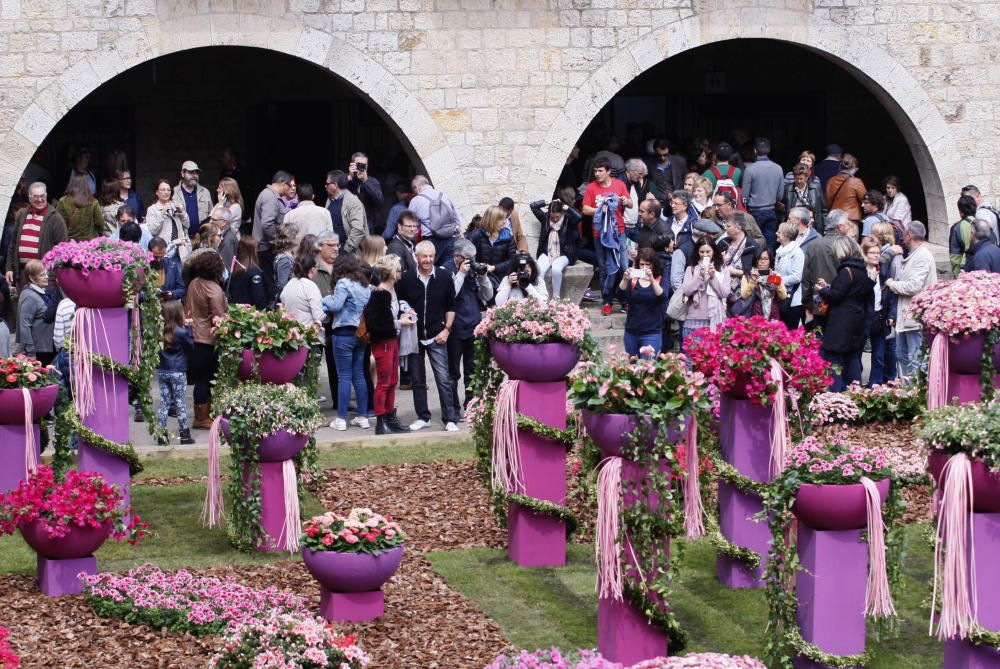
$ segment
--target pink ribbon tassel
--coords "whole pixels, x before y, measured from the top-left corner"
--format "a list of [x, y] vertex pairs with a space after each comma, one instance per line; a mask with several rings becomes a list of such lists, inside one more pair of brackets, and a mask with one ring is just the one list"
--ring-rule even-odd
[[299, 551], [300, 513], [296, 471], [293, 459], [289, 459], [282, 462], [283, 489], [284, 493], [284, 520], [281, 534], [277, 542], [278, 547], [291, 552]]
[[521, 477], [517, 438], [517, 399], [518, 381], [507, 379], [501, 386], [498, 392], [494, 418], [492, 462], [492, 485], [494, 490], [501, 489], [508, 492], [517, 492], [523, 489], [523, 481]]
[[30, 392], [27, 388], [21, 388], [24, 402], [25, 453], [25, 464], [27, 473], [30, 474], [36, 472], [38, 467], [34, 430], [33, 415], [33, 405]]
[[696, 417], [692, 415], [689, 421], [686, 437], [686, 447], [687, 467], [684, 498], [685, 530], [687, 539], [692, 540], [704, 536], [703, 514], [704, 510], [701, 496], [698, 455], [698, 429]]
[[597, 588], [600, 598], [613, 598], [618, 601], [622, 601], [623, 587], [623, 575], [621, 565], [622, 547], [619, 538], [620, 515], [622, 499], [621, 484], [622, 458], [617, 457], [608, 457], [599, 464], [598, 487], [598, 513], [595, 545], [597, 566]]
[[880, 494], [874, 482], [866, 477], [862, 477], [861, 482], [865, 488], [866, 498], [868, 536], [868, 573], [866, 591], [865, 614], [872, 617], [889, 617], [895, 615], [895, 610], [888, 581], [885, 554], [885, 528], [882, 516]]
[[786, 454], [790, 449], [790, 440], [788, 428], [785, 391], [784, 386], [784, 371], [778, 361], [772, 358], [770, 362], [770, 371], [772, 380], [777, 386], [773, 401], [772, 414], [771, 446], [770, 461], [770, 472], [772, 479], [780, 475], [785, 467]]
[[931, 347], [928, 374], [927, 399], [927, 409], [931, 410], [948, 405], [948, 377], [949, 373], [948, 344], [947, 336], [939, 332], [934, 336]]
[[209, 459], [207, 491], [200, 520], [203, 526], [214, 527], [222, 522], [224, 518], [224, 501], [221, 491], [221, 476], [219, 462], [220, 433], [222, 416], [218, 416], [213, 420], [209, 434]]
[[[935, 565], [933, 602], [940, 588], [941, 604], [937, 632], [938, 639], [965, 638], [977, 625], [977, 602], [974, 543], [971, 531], [973, 516], [973, 497], [971, 465], [965, 453], [957, 453], [950, 458], [942, 473], [945, 482], [939, 510], [935, 547]], [[933, 611], [929, 627], [933, 631]]]

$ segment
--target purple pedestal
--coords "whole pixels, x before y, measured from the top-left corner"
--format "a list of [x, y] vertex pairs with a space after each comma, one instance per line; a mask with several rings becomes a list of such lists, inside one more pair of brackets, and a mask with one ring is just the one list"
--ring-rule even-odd
[[952, 398], [958, 398], [957, 404], [962, 404], [975, 402], [979, 402], [981, 393], [980, 378], [978, 374], [962, 374], [950, 372], [948, 376], [948, 394], [949, 402], [954, 403]]
[[320, 615], [329, 622], [360, 622], [373, 620], [384, 615], [384, 594], [381, 590], [353, 593], [332, 592], [321, 585]]
[[94, 556], [70, 559], [52, 559], [39, 556], [37, 558], [37, 581], [42, 592], [49, 596], [57, 596], [82, 593], [83, 586], [77, 575], [82, 572], [92, 575], [97, 574], [97, 562]]
[[659, 629], [649, 623], [645, 615], [635, 610], [629, 603], [608, 598], [598, 598], [598, 649], [603, 656], [610, 661], [630, 666], [648, 659], [668, 656], [668, 639]]
[[[1000, 631], [1000, 602], [995, 594], [1000, 591], [1000, 571], [995, 564], [1000, 553], [1000, 513], [974, 513], [972, 526], [977, 590], [978, 595], [977, 618], [979, 625], [986, 630]], [[944, 653], [944, 669], [1000, 669], [1000, 653], [987, 646], [978, 646], [964, 640], [956, 639], [945, 640]]]
[[259, 550], [268, 551], [282, 550], [277, 541], [282, 537], [285, 515], [284, 498], [283, 462], [259, 462], [261, 477], [261, 523], [265, 532], [265, 536]]
[[[25, 428], [21, 425], [0, 425], [0, 493], [8, 492], [16, 488], [21, 480], [25, 480], [28, 474], [25, 462]], [[36, 461], [40, 463], [40, 429], [35, 425], [34, 433], [36, 456]]]
[[[717, 577], [723, 585], [732, 588], [764, 587], [763, 574], [767, 556], [770, 533], [765, 523], [754, 522], [753, 517], [763, 509], [761, 498], [751, 493], [746, 493], [720, 482], [719, 489], [720, 528], [724, 537], [735, 545], [753, 550], [761, 554], [761, 565], [754, 571], [746, 563], [720, 555], [717, 559]], [[720, 444], [723, 458], [741, 473], [757, 482], [769, 483], [771, 419], [771, 408], [754, 405], [749, 399], [736, 399], [723, 394], [720, 399]]]
[[978, 646], [964, 640], [951, 639], [944, 642], [944, 669], [1000, 669], [1000, 652], [989, 646]]
[[[545, 514], [537, 514], [512, 504], [508, 509], [509, 558], [520, 566], [563, 566], [566, 561], [565, 523]], [[524, 495], [561, 504], [566, 502], [566, 449], [562, 444], [538, 436], [526, 430], [518, 429], [518, 449], [523, 486], [517, 492]], [[550, 427], [562, 430], [566, 425], [566, 381], [535, 383], [519, 381], [517, 397], [517, 411]]]
[[[128, 381], [110, 371], [104, 371], [94, 364], [92, 374], [95, 409], [93, 414], [80, 417], [83, 424], [101, 436], [114, 442], [123, 444], [129, 442], [129, 428], [131, 416], [128, 398]], [[93, 346], [95, 351], [123, 364], [129, 363], [129, 329], [128, 310], [121, 308], [101, 308], [94, 310], [97, 321], [97, 336]], [[123, 460], [81, 440], [77, 458], [77, 468], [82, 471], [94, 471], [102, 475], [111, 484], [120, 486], [126, 505], [130, 504], [130, 472], [128, 464]]]
[[[867, 544], [861, 541], [862, 530], [820, 531], [798, 523], [798, 551], [803, 570], [796, 573], [797, 619], [804, 639], [815, 644], [825, 652], [838, 655], [861, 654], [865, 648], [866, 620], [864, 614], [867, 574]], [[817, 664], [800, 657], [795, 660], [796, 669], [811, 669], [827, 666]]]

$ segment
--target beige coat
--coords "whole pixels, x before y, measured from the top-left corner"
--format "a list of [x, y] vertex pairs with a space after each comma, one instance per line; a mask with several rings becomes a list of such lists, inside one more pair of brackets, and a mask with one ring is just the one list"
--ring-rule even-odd
[[926, 243], [922, 243], [909, 257], [903, 260], [901, 272], [898, 279], [892, 282], [890, 289], [899, 296], [897, 311], [896, 333], [921, 329], [921, 325], [910, 315], [909, 308], [911, 298], [937, 282], [937, 271], [933, 255]]

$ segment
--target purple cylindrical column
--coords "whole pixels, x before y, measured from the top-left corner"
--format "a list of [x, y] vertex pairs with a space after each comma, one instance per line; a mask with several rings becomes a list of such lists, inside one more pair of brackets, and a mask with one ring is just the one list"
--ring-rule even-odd
[[[536, 513], [515, 504], [508, 506], [508, 557], [520, 566], [560, 566], [566, 563], [566, 548], [565, 523], [552, 515]], [[517, 434], [522, 485], [517, 493], [563, 505], [566, 501], [566, 449], [563, 444], [537, 435], [527, 430], [518, 429]], [[534, 383], [519, 380], [516, 403], [517, 411], [552, 428], [564, 430], [566, 426], [566, 381]]]
[[[130, 414], [128, 396], [128, 380], [109, 370], [103, 370], [94, 363], [92, 374], [95, 406], [92, 415], [80, 416], [82, 423], [99, 435], [116, 443], [123, 444], [129, 441]], [[128, 310], [124, 308], [99, 308], [91, 310], [97, 325], [97, 335], [94, 342], [94, 352], [102, 354], [121, 364], [129, 364], [129, 325]], [[130, 504], [130, 485], [131, 477], [129, 464], [121, 458], [111, 454], [81, 439], [77, 457], [77, 466], [80, 471], [94, 471], [100, 474], [111, 484], [119, 486], [126, 505]]]
[[[27, 479], [28, 475], [25, 452], [26, 431], [24, 425], [0, 425], [0, 493], [8, 492], [16, 488], [22, 480]], [[41, 463], [40, 450], [41, 437], [39, 426], [33, 426], [36, 457], [36, 462]]]
[[[1000, 599], [996, 595], [1000, 590], [1000, 570], [997, 566], [997, 561], [1000, 556], [1000, 513], [973, 513], [972, 534], [969, 551], [975, 567], [976, 584], [976, 616], [979, 626], [988, 631], [1000, 632]], [[977, 645], [961, 639], [948, 639], [944, 645], [944, 669], [1000, 669], [1000, 652], [989, 646]]]
[[260, 484], [261, 506], [261, 522], [265, 535], [258, 550], [267, 551], [275, 551], [282, 550], [278, 540], [282, 538], [283, 533], [285, 514], [283, 471], [284, 462], [259, 462], [261, 480]]
[[[763, 575], [771, 534], [766, 523], [754, 520], [755, 516], [763, 510], [763, 504], [760, 496], [720, 481], [719, 486], [719, 503], [720, 531], [727, 540], [738, 546], [756, 551], [761, 557], [761, 564], [755, 571], [741, 561], [720, 554], [717, 559], [717, 577], [721, 583], [731, 588], [764, 587]], [[742, 474], [757, 482], [770, 483], [770, 470], [771, 408], [755, 405], [750, 399], [738, 399], [722, 394], [720, 400], [720, 444], [723, 458]]]

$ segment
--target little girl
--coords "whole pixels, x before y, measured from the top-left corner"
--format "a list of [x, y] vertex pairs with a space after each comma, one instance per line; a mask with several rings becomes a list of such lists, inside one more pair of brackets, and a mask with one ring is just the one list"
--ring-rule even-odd
[[[168, 409], [174, 408], [179, 426], [181, 444], [195, 444], [188, 426], [185, 393], [187, 382], [188, 359], [194, 349], [194, 344], [190, 319], [185, 318], [183, 306], [178, 300], [167, 300], [161, 305], [164, 319], [163, 348], [160, 352], [157, 373], [161, 401], [157, 413], [158, 422], [165, 429], [167, 425]], [[168, 445], [169, 437], [159, 440], [160, 445]]]

